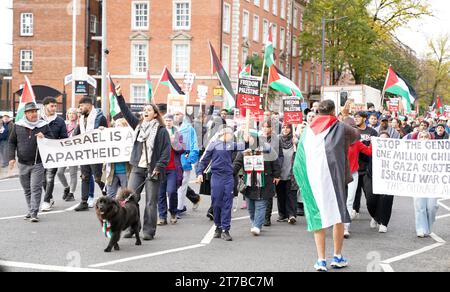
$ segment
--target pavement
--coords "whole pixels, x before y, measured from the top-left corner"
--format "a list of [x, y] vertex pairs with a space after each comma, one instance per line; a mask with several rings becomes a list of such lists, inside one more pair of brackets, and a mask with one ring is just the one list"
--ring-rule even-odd
[[[22, 219], [27, 210], [24, 197], [18, 178], [14, 177], [0, 181], [0, 265], [8, 271], [128, 271], [173, 272], [310, 272], [316, 259], [313, 235], [306, 231], [305, 219], [301, 217], [296, 225], [276, 222], [276, 203], [271, 227], [265, 227], [260, 237], [254, 237], [250, 232], [250, 223], [247, 211], [239, 208], [233, 214], [231, 234], [233, 242], [226, 242], [220, 239], [212, 239], [214, 224], [205, 216], [210, 204], [210, 198], [203, 195], [199, 209], [194, 212], [189, 201], [187, 214], [174, 225], [158, 227], [154, 241], [144, 241], [142, 246], [134, 246], [134, 239], [122, 239], [119, 243], [122, 250], [109, 253], [102, 252], [109, 242], [102, 233], [100, 225], [93, 211], [78, 213], [72, 211], [77, 202], [62, 202], [63, 187], [57, 182], [54, 194], [56, 202], [54, 211], [40, 215], [41, 222], [36, 225]], [[379, 271], [430, 271], [450, 272], [450, 200], [441, 201], [433, 238], [418, 239], [415, 234], [413, 202], [411, 198], [396, 197], [394, 202], [393, 214], [388, 233], [382, 234], [369, 228], [369, 218], [367, 210], [363, 209], [360, 218], [353, 223], [351, 229], [351, 238], [344, 242], [344, 254], [349, 260], [349, 268], [340, 271], [350, 272]], [[333, 254], [331, 232], [327, 233], [327, 256], [329, 262]], [[80, 199], [79, 191], [75, 198]], [[96, 188], [97, 196], [101, 192]], [[234, 204], [240, 206], [236, 199]]]

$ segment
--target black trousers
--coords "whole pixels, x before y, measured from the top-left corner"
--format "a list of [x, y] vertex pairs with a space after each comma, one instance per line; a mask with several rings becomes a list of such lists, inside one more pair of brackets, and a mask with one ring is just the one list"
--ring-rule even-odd
[[393, 204], [394, 196], [373, 194], [372, 183], [372, 178], [366, 175], [364, 178], [364, 187], [368, 190], [365, 194], [366, 198], [368, 211], [372, 218], [374, 218], [376, 222], [385, 226], [388, 226], [391, 217]]
[[363, 183], [365, 175], [367, 174], [360, 174], [356, 191], [355, 199], [353, 205], [353, 210], [355, 210], [358, 214], [360, 211], [361, 201], [362, 195], [362, 191], [364, 188], [364, 193], [367, 193], [367, 189], [365, 188], [364, 187], [364, 183]]
[[277, 197], [278, 209], [279, 217], [284, 218], [296, 217], [296, 211], [297, 191], [291, 191], [291, 180], [283, 181], [282, 179], [276, 187]]
[[102, 166], [101, 164], [97, 164], [95, 165], [87, 165], [81, 166], [81, 170], [82, 186], [81, 190], [82, 192], [82, 202], [87, 202], [89, 195], [89, 185], [91, 176], [93, 175], [95, 181], [102, 191], [105, 196], [106, 193], [104, 189], [105, 185], [101, 180], [102, 176]]

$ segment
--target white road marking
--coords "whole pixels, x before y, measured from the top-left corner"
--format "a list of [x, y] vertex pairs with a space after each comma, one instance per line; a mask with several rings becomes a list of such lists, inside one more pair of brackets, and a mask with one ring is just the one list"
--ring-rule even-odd
[[442, 207], [448, 211], [450, 211], [450, 207], [449, 207], [446, 205], [441, 202], [443, 201], [438, 201], [438, 204]]
[[21, 188], [19, 189], [14, 189], [0, 190], [0, 193], [15, 192], [19, 191], [23, 191], [23, 189]]
[[446, 215], [437, 216], [436, 219], [439, 220], [445, 218], [450, 217], [450, 214], [446, 214]]
[[382, 268], [384, 272], [394, 272], [393, 267], [392, 269], [391, 265], [383, 263], [380, 263], [380, 267]]
[[217, 226], [213, 225], [208, 232], [204, 237], [201, 242], [201, 244], [205, 244], [206, 245], [210, 244], [213, 239], [214, 234], [216, 227]]
[[9, 267], [28, 269], [37, 270], [51, 271], [66, 272], [118, 272], [116, 271], [107, 270], [103, 270], [88, 268], [82, 268], [63, 266], [46, 265], [27, 263], [20, 262], [4, 261], [0, 261], [0, 266]]
[[443, 243], [436, 243], [429, 246], [427, 246], [418, 250], [406, 253], [392, 258], [387, 260], [382, 261], [382, 263], [389, 264], [403, 260], [426, 252], [441, 246], [445, 244]]
[[[39, 216], [48, 215], [64, 213], [71, 211], [72, 211], [79, 205], [77, 204], [67, 209], [63, 210], [55, 211], [45, 212], [41, 212], [37, 215]], [[13, 219], [24, 218], [25, 215], [20, 215], [16, 216], [13, 216], [0, 218], [0, 221], [8, 220]]]
[[166, 254], [178, 252], [198, 248], [206, 246], [202, 244], [197, 244], [195, 245], [194, 245], [178, 248], [167, 250], [162, 251], [133, 257], [125, 258], [113, 261], [103, 263], [95, 264], [88, 266], [91, 268], [95, 268], [113, 265], [126, 262], [139, 260]]

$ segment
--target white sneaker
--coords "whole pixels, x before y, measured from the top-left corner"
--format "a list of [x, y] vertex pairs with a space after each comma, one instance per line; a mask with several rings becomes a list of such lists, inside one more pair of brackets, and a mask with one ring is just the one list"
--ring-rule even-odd
[[379, 233], [387, 233], [387, 229], [388, 230], [386, 226], [382, 225], [379, 225]]
[[350, 238], [350, 234], [349, 230], [344, 230], [344, 238], [346, 239]]
[[255, 227], [251, 228], [251, 233], [255, 236], [259, 236], [261, 231], [259, 228]]
[[375, 221], [376, 220], [372, 218], [370, 222], [370, 228], [374, 229], [378, 228], [379, 224]]
[[360, 215], [361, 214], [357, 213], [354, 209], [351, 214], [351, 220], [359, 219]]
[[45, 202], [43, 202], [41, 206], [41, 211], [44, 212], [48, 212], [52, 210], [52, 206], [53, 204]]
[[94, 198], [90, 197], [89, 196], [87, 203], [88, 203], [88, 207], [91, 208], [95, 207], [94, 206], [94, 202], [95, 202]]

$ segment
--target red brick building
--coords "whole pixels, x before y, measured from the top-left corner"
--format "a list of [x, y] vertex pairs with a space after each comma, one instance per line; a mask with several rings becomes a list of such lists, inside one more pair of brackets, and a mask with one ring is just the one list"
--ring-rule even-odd
[[[299, 42], [294, 41], [302, 29], [302, 17], [307, 0], [139, 0], [124, 1], [108, 0], [107, 13], [108, 70], [115, 81], [122, 84], [124, 94], [129, 102], [140, 103], [145, 101], [145, 87], [146, 71], [150, 69], [154, 91], [162, 71], [166, 64], [181, 86], [185, 72], [196, 73], [196, 80], [188, 103], [196, 104], [196, 89], [199, 84], [209, 86], [208, 104], [212, 103], [213, 88], [219, 85], [217, 78], [211, 74], [211, 68], [208, 41], [212, 43], [221, 58], [233, 84], [237, 84], [238, 64], [245, 63], [246, 57], [257, 54], [263, 56], [264, 42], [267, 38], [268, 29], [272, 25], [277, 65], [300, 87], [305, 97], [319, 98], [321, 64], [311, 62], [301, 63], [299, 56]], [[48, 85], [62, 91], [64, 76], [71, 73], [72, 55], [72, 19], [69, 0], [14, 0], [14, 34], [13, 89], [18, 90], [25, 73], [29, 76], [32, 83]], [[101, 3], [96, 0], [80, 0], [77, 30], [77, 66], [89, 67], [89, 74], [101, 79], [101, 42], [92, 38], [101, 35]], [[156, 103], [165, 103], [168, 89], [159, 85], [156, 94]], [[97, 91], [91, 90], [91, 96], [101, 95], [100, 84]], [[71, 90], [70, 84], [66, 89], [70, 105]]]

